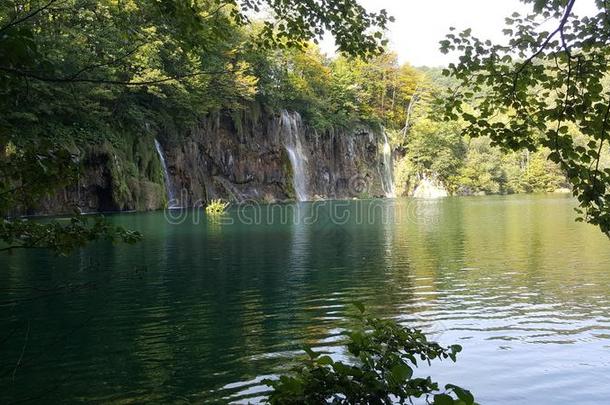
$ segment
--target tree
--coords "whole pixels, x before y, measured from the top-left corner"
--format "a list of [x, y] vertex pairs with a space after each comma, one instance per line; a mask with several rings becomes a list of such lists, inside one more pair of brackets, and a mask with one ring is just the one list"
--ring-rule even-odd
[[396, 54], [387, 52], [368, 59], [350, 57], [349, 55], [341, 55], [331, 62], [332, 83], [331, 96], [335, 101], [336, 107], [344, 116], [349, 117], [347, 121], [367, 122], [373, 126], [382, 125], [387, 128], [398, 130], [404, 126], [407, 115], [408, 108], [418, 86], [423, 79], [422, 74], [407, 64], [399, 65]]
[[424, 118], [417, 121], [414, 125], [409, 135], [408, 149], [407, 156], [413, 163], [418, 172], [422, 174], [427, 173], [432, 173], [439, 176], [444, 182], [457, 172], [462, 163], [466, 150], [466, 146], [463, 141], [460, 132], [460, 126], [456, 123], [446, 123], [433, 121], [429, 118]]
[[[459, 168], [455, 181], [460, 188], [459, 192], [465, 194], [471, 194], [479, 192], [483, 192], [487, 194], [492, 194], [506, 192], [506, 186], [507, 178], [503, 165], [503, 157], [501, 151], [497, 148], [491, 147], [489, 138], [483, 137], [472, 139], [468, 146], [468, 152], [465, 160], [463, 166]], [[513, 192], [518, 190], [509, 190]]]
[[[550, 150], [549, 159], [558, 164], [567, 175], [580, 204], [579, 219], [595, 224], [606, 234], [610, 234], [610, 167], [604, 164], [604, 153], [608, 148], [610, 117], [610, 94], [608, 79], [610, 56], [610, 3], [604, 0], [596, 0], [597, 11], [595, 15], [580, 18], [572, 13], [576, 0], [524, 0], [533, 5], [533, 14], [525, 16], [516, 13], [506, 20], [505, 34], [508, 39], [507, 45], [500, 45], [474, 37], [470, 29], [450, 33], [440, 46], [443, 52], [456, 51], [460, 53], [459, 62], [449, 66], [444, 73], [458, 80], [459, 84], [446, 104], [446, 117], [450, 119], [461, 118], [467, 122], [466, 133], [470, 136], [489, 136], [494, 144], [515, 150], [526, 149], [535, 152], [538, 143]], [[554, 29], [550, 32], [543, 30], [543, 21], [555, 21]]]

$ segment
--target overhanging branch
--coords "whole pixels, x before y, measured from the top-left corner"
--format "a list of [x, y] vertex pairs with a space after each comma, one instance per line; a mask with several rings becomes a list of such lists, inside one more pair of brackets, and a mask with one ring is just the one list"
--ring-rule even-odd
[[0, 66], [0, 71], [1, 71], [18, 76], [38, 80], [43, 82], [60, 83], [85, 83], [102, 84], [128, 86], [142, 86], [158, 84], [173, 81], [179, 81], [183, 79], [205, 75], [216, 75], [232, 73], [232, 70], [202, 71], [194, 72], [180, 75], [176, 75], [158, 79], [138, 81], [127, 81], [103, 79], [85, 78], [78, 77], [78, 74], [74, 74], [64, 77], [48, 77], [36, 73], [8, 67]]
[[559, 33], [565, 50], [569, 53], [565, 39], [563, 34], [563, 30], [566, 23], [568, 19], [576, 0], [570, 0], [567, 5], [558, 27], [552, 32], [549, 35], [542, 44], [537, 50], [536, 52], [526, 59], [514, 73], [513, 89], [513, 93], [515, 92], [519, 76], [528, 65], [546, 49], [552, 39]]
[[6, 31], [19, 24], [24, 22], [40, 13], [48, 8], [59, 0], [51, 0], [43, 6], [31, 12], [20, 18], [17, 18], [0, 28], [0, 34]]

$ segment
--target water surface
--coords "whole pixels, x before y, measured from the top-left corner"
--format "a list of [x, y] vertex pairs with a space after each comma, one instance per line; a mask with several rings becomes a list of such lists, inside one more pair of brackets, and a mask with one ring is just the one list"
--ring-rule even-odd
[[192, 213], [169, 224], [163, 212], [111, 216], [112, 222], [142, 231], [147, 238], [135, 247], [98, 243], [67, 258], [57, 258], [44, 252], [19, 252], [0, 260], [0, 404], [22, 401], [43, 402], [249, 402], [260, 396], [260, 378], [280, 372], [304, 344], [339, 354], [337, 345], [354, 301], [364, 301], [373, 312], [422, 327], [444, 344], [459, 343], [465, 348], [456, 364], [446, 363], [425, 370], [443, 383], [451, 382], [472, 389], [481, 404], [555, 403], [606, 404], [610, 395], [610, 241], [591, 226], [574, 222], [573, 200], [563, 196], [513, 196], [503, 197], [450, 198], [436, 201], [417, 201], [409, 199], [313, 203], [232, 210], [224, 223], [213, 223]]

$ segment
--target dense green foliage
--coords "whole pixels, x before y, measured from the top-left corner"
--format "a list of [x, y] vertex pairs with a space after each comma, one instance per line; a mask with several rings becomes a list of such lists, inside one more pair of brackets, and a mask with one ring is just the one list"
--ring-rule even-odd
[[299, 364], [291, 375], [284, 375], [276, 380], [265, 380], [266, 384], [272, 387], [273, 391], [269, 394], [268, 402], [272, 404], [381, 404], [406, 403], [415, 398], [425, 398], [427, 402], [439, 405], [471, 405], [475, 403], [473, 395], [467, 390], [451, 384], [447, 384], [444, 391], [439, 390], [438, 384], [429, 378], [414, 377], [414, 370], [420, 361], [430, 364], [432, 360], [450, 359], [454, 361], [462, 348], [457, 344], [445, 348], [434, 342], [428, 341], [425, 335], [419, 330], [402, 326], [393, 320], [379, 319], [366, 314], [363, 307], [359, 305], [360, 313], [356, 318], [357, 326], [345, 334], [349, 338], [345, 348], [349, 354], [349, 363], [334, 360], [329, 356], [306, 349], [307, 357]]
[[299, 111], [309, 124], [319, 129], [327, 129], [331, 127], [344, 127], [363, 122], [376, 127], [383, 124], [398, 128], [404, 125], [408, 105], [422, 74], [408, 65], [399, 66], [395, 54], [385, 53], [367, 59], [357, 58], [343, 54], [333, 59], [329, 59], [320, 53], [316, 46], [309, 45], [303, 50], [288, 49], [265, 52], [257, 51], [248, 55], [248, 63], [253, 66], [256, 83], [254, 94], [257, 102], [273, 109], [289, 109]]
[[[445, 112], [450, 119], [463, 119], [467, 124], [465, 132], [471, 136], [488, 136], [494, 144], [513, 149], [527, 149], [534, 151], [539, 143], [549, 150], [549, 159], [558, 164], [567, 175], [580, 202], [582, 218], [597, 225], [606, 233], [610, 233], [610, 168], [604, 160], [604, 152], [608, 150], [608, 131], [610, 123], [610, 95], [608, 85], [608, 74], [610, 62], [610, 4], [603, 0], [596, 0], [597, 14], [586, 17], [577, 17], [572, 11], [576, 0], [525, 0], [533, 4], [534, 14], [523, 16], [516, 13], [506, 20], [505, 34], [508, 40], [507, 45], [500, 45], [474, 37], [470, 29], [451, 33], [442, 44], [443, 52], [456, 51], [460, 53], [459, 63], [450, 65], [446, 73], [458, 80], [460, 87], [448, 100]], [[555, 24], [550, 32], [542, 24]]]
[[537, 142], [533, 143], [533, 153], [526, 149], [519, 149], [515, 151], [493, 144], [488, 136], [477, 136], [463, 132], [466, 126], [464, 121], [459, 119], [443, 119], [443, 112], [438, 107], [437, 100], [448, 98], [447, 87], [454, 86], [458, 83], [450, 78], [443, 78], [440, 69], [420, 69], [421, 75], [417, 84], [414, 104], [410, 105], [409, 123], [399, 130], [391, 131], [393, 143], [403, 155], [396, 163], [396, 177], [398, 193], [408, 195], [424, 176], [438, 179], [451, 192], [457, 194], [498, 194], [548, 192], [567, 187], [568, 183], [565, 175], [559, 166], [546, 160], [550, 151]]

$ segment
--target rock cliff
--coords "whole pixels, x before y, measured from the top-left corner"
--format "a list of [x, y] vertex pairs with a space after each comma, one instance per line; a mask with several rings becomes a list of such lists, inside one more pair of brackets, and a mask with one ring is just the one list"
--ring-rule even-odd
[[[387, 159], [383, 159], [383, 135], [364, 126], [351, 129], [336, 129], [319, 132], [305, 124], [296, 112], [256, 113], [249, 112], [221, 112], [204, 117], [188, 134], [178, 134], [162, 131], [143, 130], [139, 136], [126, 136], [117, 144], [105, 143], [101, 145], [82, 147], [82, 169], [78, 184], [68, 188], [32, 207], [28, 213], [55, 214], [70, 211], [71, 207], [77, 206], [84, 212], [158, 209], [168, 205], [168, 187], [171, 187], [181, 206], [205, 205], [210, 199], [221, 198], [232, 201], [256, 200], [268, 202], [298, 199], [314, 200], [320, 198], [336, 199], [385, 195], [383, 178]], [[155, 139], [159, 141], [167, 169], [167, 178], [155, 144]]]

